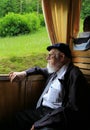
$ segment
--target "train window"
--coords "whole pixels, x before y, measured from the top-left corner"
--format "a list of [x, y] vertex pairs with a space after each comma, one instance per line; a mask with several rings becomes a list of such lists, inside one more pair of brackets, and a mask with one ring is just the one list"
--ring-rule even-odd
[[74, 50], [86, 50], [90, 49], [90, 15], [89, 11], [90, 5], [88, 3], [89, 1], [88, 0], [86, 1], [83, 0], [81, 6], [80, 16], [79, 31], [77, 36], [78, 37], [73, 40], [74, 44]]

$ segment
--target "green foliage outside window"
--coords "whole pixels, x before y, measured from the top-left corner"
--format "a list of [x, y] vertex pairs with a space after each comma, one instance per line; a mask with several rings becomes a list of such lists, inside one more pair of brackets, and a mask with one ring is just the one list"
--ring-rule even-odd
[[22, 14], [33, 12], [42, 13], [41, 2], [40, 0], [0, 0], [0, 17], [2, 17], [9, 13], [10, 12], [12, 12]]
[[42, 14], [38, 14], [38, 16], [36, 12], [32, 12], [32, 13], [25, 14], [21, 15], [22, 14], [9, 13], [4, 17], [0, 19], [0, 37], [12, 36], [16, 36], [22, 34], [26, 34], [36, 31], [42, 26], [44, 26], [44, 19]]
[[81, 19], [83, 19], [87, 16], [90, 15], [90, 0], [82, 0], [81, 13]]

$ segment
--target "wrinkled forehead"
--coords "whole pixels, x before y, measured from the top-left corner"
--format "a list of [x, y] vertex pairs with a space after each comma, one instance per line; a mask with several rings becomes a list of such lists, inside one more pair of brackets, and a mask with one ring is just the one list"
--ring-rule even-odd
[[50, 53], [55, 54], [59, 53], [61, 52], [57, 49], [52, 49], [49, 51], [49, 55]]

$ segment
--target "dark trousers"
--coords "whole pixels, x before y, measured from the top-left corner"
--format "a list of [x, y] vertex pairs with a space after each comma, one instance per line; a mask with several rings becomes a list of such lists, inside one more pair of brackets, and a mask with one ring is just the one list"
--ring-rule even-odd
[[[19, 112], [16, 114], [15, 115], [13, 119], [12, 120], [11, 126], [9, 127], [12, 127], [8, 130], [12, 129], [11, 130], [13, 129], [14, 130], [30, 130], [30, 129], [34, 123], [36, 121], [40, 119], [48, 113], [52, 111], [53, 110], [47, 107], [41, 107], [37, 109], [31, 109]], [[41, 129], [39, 130], [55, 130], [52, 128], [45, 127]]]

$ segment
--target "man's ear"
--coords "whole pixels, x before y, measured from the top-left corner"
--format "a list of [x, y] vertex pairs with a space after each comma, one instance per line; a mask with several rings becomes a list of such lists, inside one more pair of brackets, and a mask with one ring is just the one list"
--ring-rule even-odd
[[66, 54], [62, 53], [60, 55], [60, 60], [62, 63], [65, 59], [65, 55]]

